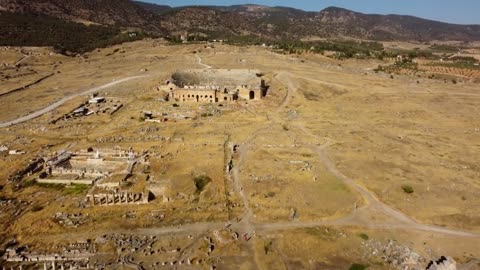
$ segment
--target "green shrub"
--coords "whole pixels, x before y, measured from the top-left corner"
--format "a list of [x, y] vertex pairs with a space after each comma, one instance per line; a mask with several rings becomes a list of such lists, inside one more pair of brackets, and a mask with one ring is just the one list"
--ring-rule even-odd
[[211, 182], [211, 178], [209, 176], [204, 175], [200, 176], [197, 176], [193, 178], [196, 189], [196, 191], [197, 193], [201, 193], [208, 184], [209, 183]]
[[32, 186], [38, 183], [37, 182], [35, 179], [27, 179], [29, 180], [25, 180], [22, 184], [22, 187], [25, 188]]
[[403, 185], [402, 188], [405, 193], [410, 194], [414, 192], [414, 190], [412, 186], [407, 185]]
[[365, 233], [361, 233], [360, 232], [359, 237], [364, 240], [368, 240], [369, 238], [369, 236]]
[[384, 71], [384, 69], [382, 65], [377, 65], [379, 66], [375, 69], [374, 70], [375, 72]]
[[349, 269], [350, 270], [363, 270], [367, 269], [367, 266], [360, 264], [352, 264]]
[[89, 185], [83, 184], [73, 184], [69, 186], [63, 191], [64, 194], [69, 195], [77, 195], [84, 194], [90, 187]]
[[126, 185], [125, 186], [127, 187], [131, 187], [135, 184], [132, 182], [128, 182], [124, 184]]
[[270, 252], [271, 252], [273, 244], [273, 242], [274, 241], [270, 240], [264, 244], [264, 251], [267, 256]]
[[65, 187], [65, 185], [63, 184], [44, 183], [36, 183], [39, 187], [52, 189], [59, 190], [63, 190]]
[[[303, 93], [305, 98], [310, 101], [318, 101], [322, 98], [321, 97], [318, 93], [311, 91], [313, 92], [308, 91], [304, 91]], [[285, 127], [284, 128], [285, 130]]]
[[277, 194], [274, 192], [267, 192], [269, 193], [265, 194], [265, 198], [272, 198]]
[[44, 209], [42, 208], [44, 207], [37, 205], [36, 205], [32, 207], [32, 212], [38, 212]]

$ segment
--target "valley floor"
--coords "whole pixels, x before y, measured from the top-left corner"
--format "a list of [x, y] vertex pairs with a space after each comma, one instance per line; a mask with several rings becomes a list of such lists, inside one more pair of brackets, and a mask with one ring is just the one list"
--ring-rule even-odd
[[[55, 253], [72, 243], [91, 239], [96, 252], [90, 263], [111, 269], [128, 268], [158, 269], [162, 267], [184, 267], [188, 269], [206, 269], [214, 264], [218, 269], [347, 269], [353, 264], [361, 264], [373, 269], [424, 269], [430, 260], [449, 255], [467, 269], [478, 269], [480, 238], [480, 166], [480, 94], [478, 84], [466, 81], [455, 84], [433, 79], [377, 73], [371, 71], [383, 62], [372, 60], [335, 60], [317, 55], [279, 55], [265, 48], [218, 45], [211, 49], [198, 45], [171, 46], [154, 41], [140, 41], [93, 52], [82, 57], [68, 58], [53, 54], [43, 48], [27, 48], [33, 53], [27, 58], [16, 48], [0, 51], [1, 59], [13, 65], [21, 60], [20, 71], [6, 70], [2, 73], [28, 72], [16, 78], [3, 79], [0, 91], [0, 145], [24, 151], [23, 155], [1, 154], [0, 169], [2, 242], [6, 244], [14, 238], [19, 245], [28, 245], [30, 250], [45, 253]], [[89, 148], [130, 148], [148, 153], [149, 167], [136, 167], [130, 180], [152, 188], [155, 198], [145, 205], [87, 206], [83, 204], [86, 193], [70, 193], [61, 188], [35, 184], [25, 185], [34, 175], [20, 182], [7, 182], [8, 177], [24, 167], [31, 159], [64, 150], [77, 151]], [[270, 87], [267, 95], [262, 101], [246, 101], [224, 105], [163, 102], [164, 94], [156, 90], [175, 70], [192, 69], [257, 69], [262, 71]], [[65, 119], [61, 117], [84, 103], [93, 92], [122, 103], [122, 107], [114, 114], [96, 114], [85, 117]], [[85, 221], [77, 226], [68, 226], [54, 218], [58, 212], [80, 215]], [[169, 117], [167, 122], [146, 122], [143, 118], [144, 111]], [[20, 91], [7, 92], [49, 74], [55, 75]], [[196, 177], [200, 175], [212, 179], [202, 190], [198, 190]], [[233, 168], [226, 171], [231, 159]], [[148, 174], [146, 180], [138, 175]]]

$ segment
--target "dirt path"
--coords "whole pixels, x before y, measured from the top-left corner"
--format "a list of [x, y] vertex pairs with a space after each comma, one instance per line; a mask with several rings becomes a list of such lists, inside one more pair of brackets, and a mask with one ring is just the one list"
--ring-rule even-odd
[[[365, 205], [355, 210], [350, 214], [344, 217], [335, 219], [323, 219], [315, 221], [295, 221], [285, 222], [255, 223], [253, 211], [250, 206], [249, 197], [242, 182], [242, 175], [247, 175], [243, 171], [248, 160], [248, 152], [257, 138], [261, 133], [275, 125], [281, 124], [283, 120], [280, 115], [294, 97], [299, 85], [292, 74], [284, 72], [275, 77], [287, 86], [287, 92], [278, 109], [269, 113], [270, 122], [254, 131], [251, 135], [238, 149], [237, 155], [231, 175], [234, 190], [241, 198], [244, 209], [244, 214], [239, 222], [234, 222], [231, 227], [234, 231], [251, 236], [253, 232], [264, 232], [279, 231], [324, 226], [349, 227], [357, 227], [382, 230], [393, 230], [422, 231], [451, 236], [470, 238], [480, 238], [480, 234], [422, 224], [414, 220], [403, 213], [383, 203], [370, 191], [345, 175], [336, 167], [335, 163], [328, 154], [328, 148], [334, 144], [332, 139], [319, 137], [299, 123], [292, 123], [293, 127], [319, 142], [326, 142], [321, 145], [315, 144], [308, 145], [328, 171], [363, 198]], [[224, 228], [225, 224], [218, 222], [205, 222], [163, 227], [145, 228], [127, 231], [123, 230], [117, 230], [120, 232], [146, 235], [199, 234]], [[248, 242], [249, 256], [252, 260], [255, 269], [261, 268], [254, 244], [255, 238]], [[113, 229], [105, 232], [93, 231], [81, 234], [72, 233], [59, 235], [48, 236], [49, 238], [66, 237], [72, 238], [76, 236], [83, 235], [114, 233]]]
[[307, 222], [295, 221], [291, 222], [256, 224], [255, 227], [258, 232], [264, 232], [285, 230], [298, 229], [311, 228], [323, 226], [350, 227], [359, 227], [371, 229], [388, 230], [395, 230], [399, 229], [404, 230], [411, 230], [424, 231], [441, 234], [469, 238], [476, 237], [477, 239], [480, 235], [471, 233], [446, 229], [437, 227], [422, 225], [412, 228], [412, 226], [408, 224], [404, 224], [400, 223], [396, 224], [392, 223], [387, 224], [369, 223], [368, 224], [362, 223], [354, 218], [354, 216], [335, 220], [315, 221]]
[[[266, 126], [261, 127], [254, 131], [250, 137], [239, 147], [237, 149], [238, 154], [235, 166], [232, 168], [231, 179], [233, 180], [235, 192], [239, 195], [242, 200], [244, 209], [244, 213], [240, 221], [232, 225], [232, 229], [239, 231], [241, 235], [247, 235], [247, 237], [253, 237], [256, 232], [256, 226], [253, 220], [253, 212], [250, 206], [248, 195], [242, 184], [240, 171], [248, 160], [248, 150], [257, 137], [261, 132], [270, 128], [274, 125], [278, 123], [278, 113], [287, 106], [294, 94], [294, 91], [298, 88], [290, 81], [290, 83], [287, 88], [287, 93], [280, 105], [273, 115], [269, 115], [270, 123]], [[252, 241], [251, 240], [249, 245], [251, 257], [253, 258], [254, 264], [256, 269], [259, 269], [259, 261]], [[289, 77], [289, 73], [283, 72], [276, 76], [280, 76]]]
[[[352, 189], [359, 193], [366, 202], [366, 206], [362, 207], [370, 212], [379, 213], [393, 219], [393, 222], [386, 224], [362, 224], [353, 217], [349, 217], [351, 225], [360, 225], [385, 229], [396, 228], [412, 229], [461, 236], [480, 237], [480, 235], [473, 233], [457, 230], [453, 230], [440, 227], [422, 224], [414, 220], [405, 214], [383, 203], [370, 191], [346, 176], [336, 168], [335, 163], [328, 155], [326, 151], [332, 144], [332, 140], [325, 138], [320, 138], [311, 132], [302, 125], [296, 122], [295, 126], [306, 135], [316, 139], [317, 141], [321, 141], [327, 139], [327, 143], [320, 146], [312, 145], [311, 148], [328, 171], [337, 178]], [[285, 79], [289, 89], [289, 94], [291, 91], [296, 92], [296, 89], [290, 89], [296, 87], [295, 83], [292, 82], [292, 76], [287, 76]], [[344, 224], [341, 219], [329, 224], [337, 225]], [[300, 223], [291, 225], [295, 227], [303, 225], [310, 226], [308, 223]], [[363, 212], [354, 212], [354, 215], [359, 215]], [[312, 223], [315, 224], [326, 224], [321, 222], [319, 223]]]
[[[236, 231], [240, 232], [240, 236], [246, 235], [247, 238], [251, 238], [254, 237], [256, 227], [253, 222], [253, 212], [250, 206], [248, 195], [245, 190], [242, 183], [240, 173], [242, 167], [244, 166], [248, 159], [248, 150], [254, 140], [258, 135], [262, 131], [271, 127], [271, 125], [265, 126], [267, 127], [262, 127], [253, 132], [251, 137], [239, 147], [237, 149], [238, 156], [237, 161], [232, 170], [231, 178], [232, 178], [234, 185], [235, 192], [239, 195], [242, 200], [243, 205], [244, 209], [244, 213], [240, 221], [233, 224], [231, 228]], [[255, 269], [260, 269], [259, 265], [260, 265], [257, 254], [255, 249], [253, 240], [248, 243], [250, 255], [249, 257], [252, 258]]]
[[[329, 142], [321, 146], [312, 146], [312, 150], [316, 153], [319, 159], [328, 171], [348, 186], [360, 194], [367, 204], [364, 208], [368, 209], [368, 212], [380, 213], [394, 220], [394, 223], [382, 224], [361, 224], [365, 226], [387, 229], [392, 228], [399, 228], [412, 229], [447, 234], [461, 236], [472, 236], [480, 237], [478, 234], [457, 230], [448, 229], [440, 227], [422, 224], [416, 221], [402, 212], [389, 206], [382, 202], [370, 191], [366, 188], [358, 184], [354, 181], [346, 176], [337, 169], [333, 160], [328, 155], [326, 151], [332, 144], [330, 140]], [[303, 127], [299, 128], [304, 131], [307, 130]], [[355, 223], [350, 225], [357, 225], [360, 223], [356, 222]], [[314, 135], [309, 132], [308, 135]], [[354, 214], [361, 213], [362, 212], [357, 212]]]
[[119, 80], [97, 87], [66, 97], [44, 108], [25, 116], [6, 122], [0, 123], [0, 128], [4, 128], [24, 122], [25, 122], [38, 117], [59, 107], [65, 103], [79, 96], [86, 95], [111, 87], [115, 85], [123, 83], [132, 80], [147, 77], [146, 75], [144, 76], [135, 76], [129, 77]]
[[[281, 123], [279, 114], [290, 102], [297, 90], [298, 85], [294, 80], [294, 75], [287, 72], [281, 72], [275, 78], [287, 86], [287, 93], [278, 109], [269, 116], [270, 123], [256, 130], [238, 149], [238, 156], [231, 175], [235, 191], [240, 197], [245, 209], [244, 214], [240, 222], [232, 224], [232, 228], [241, 232], [250, 234], [256, 230], [281, 230], [322, 226], [332, 225], [339, 226], [357, 226], [381, 229], [410, 229], [457, 236], [480, 237], [480, 234], [422, 224], [414, 220], [403, 213], [383, 203], [370, 191], [346, 176], [336, 167], [335, 163], [329, 156], [327, 152], [328, 148], [333, 145], [333, 140], [326, 138], [320, 138], [298, 122], [292, 125], [306, 135], [311, 137], [318, 141], [326, 141], [326, 143], [319, 145], [312, 144], [308, 145], [329, 172], [353, 190], [359, 193], [366, 203], [363, 207], [357, 209], [348, 216], [336, 220], [302, 221], [256, 224], [253, 219], [253, 212], [250, 206], [248, 195], [242, 183], [241, 176], [241, 171], [248, 159], [248, 150], [261, 132]], [[182, 233], [203, 232], [222, 228], [224, 223], [194, 223], [177, 226], [172, 226], [142, 229], [135, 230], [135, 232], [150, 235], [156, 235]], [[383, 221], [372, 221], [371, 215], [383, 216], [387, 218]]]
[[212, 69], [212, 66], [208, 65], [203, 63], [201, 58], [197, 53], [195, 56], [197, 59], [197, 63], [203, 67], [205, 68], [203, 68], [204, 70], [211, 69]]
[[291, 80], [292, 75], [288, 72], [280, 72], [275, 77], [275, 79], [282, 83], [282, 79], [284, 79], [287, 81], [284, 83], [287, 87], [287, 93], [283, 100], [282, 99], [281, 105], [277, 108], [276, 113], [280, 113], [290, 102], [297, 90], [299, 86]]
[[232, 179], [234, 183], [234, 188], [236, 193], [240, 195], [245, 211], [241, 221], [238, 223], [242, 225], [242, 232], [247, 234], [253, 232], [254, 228], [251, 222], [253, 214], [253, 212], [250, 207], [248, 196], [245, 191], [241, 182], [240, 177], [240, 168], [246, 163], [247, 157], [248, 145], [244, 144], [238, 148], [238, 154], [239, 152], [237, 164], [232, 171]]
[[187, 233], [191, 234], [196, 233], [202, 233], [211, 230], [216, 230], [220, 229], [224, 227], [224, 222], [202, 222], [198, 223], [194, 223], [178, 225], [170, 225], [159, 227], [142, 228], [134, 229], [94, 229], [90, 231], [82, 232], [73, 232], [57, 234], [52, 234], [44, 237], [51, 239], [49, 240], [55, 239], [59, 240], [69, 238], [93, 238], [108, 234], [116, 233], [121, 234], [134, 234], [150, 236], [155, 235], [155, 236]]
[[23, 57], [18, 60], [15, 64], [16, 68], [17, 67], [24, 61], [31, 57], [30, 55], [24, 55]]

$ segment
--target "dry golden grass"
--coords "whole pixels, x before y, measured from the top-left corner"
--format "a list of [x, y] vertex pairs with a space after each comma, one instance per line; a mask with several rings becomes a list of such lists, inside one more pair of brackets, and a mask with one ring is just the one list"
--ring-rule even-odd
[[[0, 144], [28, 151], [24, 156], [2, 156], [0, 163], [0, 185], [5, 185], [2, 195], [30, 200], [44, 208], [37, 212], [28, 211], [10, 224], [5, 233], [17, 237], [22, 242], [39, 246], [48, 241], [63, 241], [72, 236], [90, 237], [104, 232], [201, 222], [221, 222], [242, 217], [244, 213], [242, 198], [234, 192], [234, 183], [225, 178], [225, 143], [244, 144], [247, 148], [239, 176], [253, 212], [253, 223], [288, 222], [293, 208], [296, 212], [298, 221], [330, 220], [348, 215], [354, 208], [363, 206], [362, 197], [332, 174], [314, 150], [327, 142], [332, 143], [325, 150], [338, 170], [358, 184], [370, 191], [381, 201], [423, 223], [480, 232], [479, 204], [480, 146], [480, 120], [478, 84], [467, 82], [455, 85], [435, 80], [426, 80], [417, 85], [415, 77], [397, 76], [393, 79], [370, 71], [378, 65], [378, 61], [338, 61], [315, 55], [289, 56], [273, 54], [265, 48], [220, 46], [207, 51], [200, 45], [170, 46], [154, 46], [154, 41], [142, 41], [91, 52], [86, 59], [44, 55], [27, 61], [30, 65], [63, 61], [55, 70], [62, 72], [36, 86], [0, 99], [2, 106], [0, 121], [10, 120], [46, 106], [62, 97], [129, 76], [146, 75], [150, 77], [130, 81], [101, 91], [101, 95], [123, 100], [124, 107], [113, 115], [96, 115], [74, 120], [48, 124], [85, 101], [88, 97], [79, 97], [43, 116], [16, 126], [0, 129]], [[33, 157], [69, 147], [74, 150], [90, 147], [133, 147], [136, 151], [149, 150], [151, 170], [149, 183], [140, 177], [138, 188], [153, 185], [165, 187], [171, 202], [163, 203], [159, 197], [147, 205], [116, 206], [79, 209], [78, 204], [84, 196], [62, 195], [62, 191], [33, 186], [16, 192], [5, 181], [8, 175], [21, 168]], [[171, 104], [158, 101], [161, 96], [154, 88], [178, 69], [201, 68], [193, 51], [197, 51], [203, 63], [219, 68], [245, 68], [263, 70], [271, 86], [268, 97], [261, 102], [243, 102], [236, 106], [215, 107], [222, 111], [214, 116], [174, 120], [173, 114], [200, 115], [213, 107], [182, 104], [176, 109]], [[253, 248], [261, 254], [265, 244], [273, 238], [274, 255], [257, 255], [260, 268], [271, 269], [287, 265], [290, 269], [338, 265], [348, 267], [352, 261], [364, 262], [358, 250], [361, 240], [356, 235], [363, 228], [344, 228], [347, 238], [333, 237], [337, 229], [314, 228], [266, 233], [254, 240]], [[474, 253], [477, 240], [451, 237], [429, 239], [429, 233], [406, 232], [387, 230], [370, 230], [367, 234], [384, 239], [396, 234], [403, 243], [411, 242], [420, 250], [424, 241], [441, 247], [441, 256], [448, 252], [466, 261], [461, 252]], [[52, 221], [52, 215], [57, 211], [89, 213], [90, 223], [75, 229], [65, 229]], [[242, 242], [225, 248], [225, 264], [247, 268], [253, 266], [246, 244]], [[165, 123], [149, 123], [138, 120], [146, 110], [159, 114], [167, 112], [169, 121]], [[192, 178], [200, 175], [208, 175], [212, 180], [199, 195]], [[167, 215], [162, 223], [150, 219], [152, 211], [161, 209]], [[130, 211], [136, 211], [137, 219], [126, 219], [121, 216]], [[311, 171], [301, 171], [305, 164], [290, 161], [304, 161], [311, 165]], [[407, 194], [402, 189], [403, 184], [411, 186], [415, 192]], [[11, 63], [16, 53], [0, 51], [0, 55], [6, 54]], [[236, 203], [238, 207], [226, 208], [227, 203]], [[110, 56], [105, 56], [117, 48], [121, 50]], [[52, 144], [52, 148], [40, 149], [45, 144]], [[51, 240], [44, 239], [47, 232]]]

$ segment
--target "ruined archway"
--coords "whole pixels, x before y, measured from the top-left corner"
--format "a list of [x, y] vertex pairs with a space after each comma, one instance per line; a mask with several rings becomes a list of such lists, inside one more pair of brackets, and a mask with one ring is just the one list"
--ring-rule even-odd
[[196, 95], [196, 101], [199, 102], [199, 95]]
[[255, 99], [255, 92], [254, 91], [250, 91], [249, 94], [249, 99], [251, 100]]

